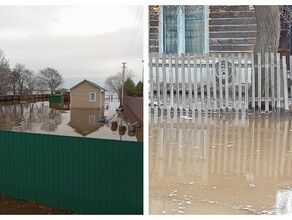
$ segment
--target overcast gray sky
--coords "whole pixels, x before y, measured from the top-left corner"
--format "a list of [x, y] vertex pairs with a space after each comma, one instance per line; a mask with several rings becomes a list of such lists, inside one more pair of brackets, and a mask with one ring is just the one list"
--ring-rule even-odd
[[0, 49], [2, 49], [12, 68], [18, 63], [24, 64], [28, 69], [32, 70], [36, 73], [41, 69], [48, 67], [56, 69], [65, 79], [65, 83], [64, 87], [70, 88], [82, 80], [86, 79], [90, 80], [104, 87], [104, 81], [108, 76], [113, 75], [122, 70], [122, 62], [127, 62], [127, 68], [133, 70], [136, 76], [133, 81], [137, 82], [142, 79], [143, 41], [143, 6], [114, 6], [116, 5], [102, 6], [98, 5], [90, 6], [6, 6], [0, 5]]

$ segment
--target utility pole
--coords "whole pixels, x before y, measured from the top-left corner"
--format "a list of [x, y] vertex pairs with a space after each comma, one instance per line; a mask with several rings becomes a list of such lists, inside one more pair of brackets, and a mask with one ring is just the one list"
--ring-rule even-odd
[[125, 67], [126, 63], [125, 62], [121, 63], [123, 64], [122, 69], [123, 67], [123, 72], [122, 87], [122, 93], [121, 102], [121, 106], [119, 107], [123, 108], [123, 104], [124, 90], [124, 78], [126, 66]]

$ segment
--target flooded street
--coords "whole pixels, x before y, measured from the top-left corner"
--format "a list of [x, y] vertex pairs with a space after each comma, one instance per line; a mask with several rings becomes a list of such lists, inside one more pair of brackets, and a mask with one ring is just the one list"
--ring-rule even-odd
[[[128, 132], [127, 127], [129, 123], [128, 118], [124, 113], [117, 113], [115, 109], [119, 106], [119, 102], [108, 102], [109, 108], [103, 111], [99, 110], [73, 109], [69, 110], [68, 106], [56, 107], [49, 106], [49, 102], [45, 101], [46, 102], [26, 103], [20, 104], [0, 105], [0, 130], [8, 130], [26, 132], [72, 136], [77, 136], [95, 138], [120, 140], [133, 141], [141, 141], [139, 134], [143, 132], [141, 129], [134, 132]], [[118, 125], [122, 124], [126, 126], [126, 132], [119, 132], [119, 128], [111, 126], [111, 121], [117, 121]], [[102, 123], [98, 121], [105, 117], [109, 120], [108, 123]]]
[[163, 117], [156, 109], [150, 117], [149, 143], [150, 147], [149, 156], [149, 194], [150, 198], [149, 205], [149, 214], [288, 214], [292, 215], [292, 128], [291, 117], [283, 117], [269, 114], [253, 115], [208, 116], [194, 115], [190, 117], [173, 115], [169, 112]]

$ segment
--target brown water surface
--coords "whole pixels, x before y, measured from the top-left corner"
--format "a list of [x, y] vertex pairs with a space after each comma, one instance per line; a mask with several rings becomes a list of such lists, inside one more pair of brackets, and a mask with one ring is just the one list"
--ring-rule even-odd
[[292, 215], [292, 128], [291, 117], [285, 117], [262, 114], [258, 116], [253, 115], [213, 116], [197, 115], [190, 117], [171, 116], [169, 112], [164, 116], [159, 115], [156, 110], [150, 117], [149, 143], [150, 147], [149, 162], [149, 192], [150, 196], [149, 207], [149, 214], [288, 214]]

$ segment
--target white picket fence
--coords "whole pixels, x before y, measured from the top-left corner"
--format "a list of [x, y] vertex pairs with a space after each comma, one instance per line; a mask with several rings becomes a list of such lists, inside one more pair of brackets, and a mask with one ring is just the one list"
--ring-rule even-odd
[[[157, 107], [163, 109], [175, 108], [179, 109], [217, 112], [218, 110], [223, 111], [278, 111], [282, 109], [288, 111], [292, 102], [292, 87], [290, 96], [288, 91], [289, 83], [287, 67], [287, 58], [279, 54], [265, 53], [264, 63], [261, 63], [261, 55], [257, 54], [257, 60], [256, 62], [252, 54], [207, 54], [203, 55], [199, 54], [169, 54], [149, 53], [149, 70], [150, 74], [149, 79], [150, 86], [149, 97], [151, 109]], [[289, 57], [290, 69], [292, 69], [292, 55]], [[263, 76], [265, 80], [264, 85], [260, 84]]]

